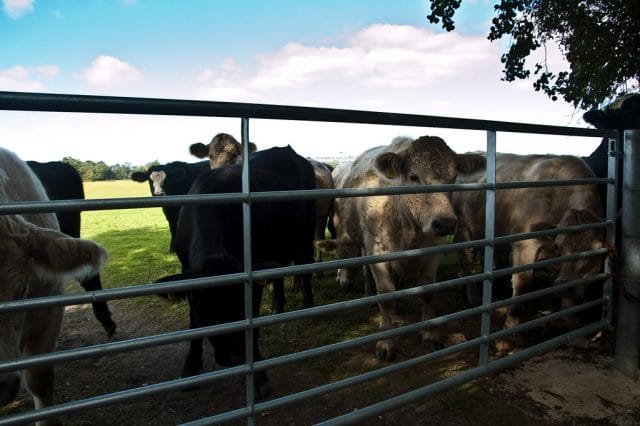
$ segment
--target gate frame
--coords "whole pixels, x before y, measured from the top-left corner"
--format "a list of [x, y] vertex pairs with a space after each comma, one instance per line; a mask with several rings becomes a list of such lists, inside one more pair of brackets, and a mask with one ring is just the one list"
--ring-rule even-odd
[[[490, 293], [492, 279], [532, 266], [496, 270], [486, 260], [483, 273], [385, 294], [266, 317], [251, 318], [251, 291], [246, 291], [245, 312], [248, 308], [247, 320], [199, 329], [175, 332], [21, 359], [14, 362], [0, 363], [0, 371], [20, 369], [48, 363], [65, 361], [132, 350], [237, 330], [246, 330], [248, 362], [239, 366], [203, 374], [194, 378], [179, 379], [15, 415], [0, 420], [0, 424], [41, 419], [131, 400], [154, 393], [190, 387], [232, 375], [246, 375], [247, 405], [243, 408], [196, 421], [190, 424], [205, 424], [244, 418], [251, 424], [256, 413], [336, 390], [405, 368], [474, 347], [480, 351], [479, 365], [460, 374], [330, 420], [332, 424], [359, 421], [516, 364], [525, 359], [566, 343], [573, 338], [607, 328], [610, 324], [610, 294], [605, 294], [602, 299], [523, 324], [514, 329], [489, 332], [488, 320], [491, 310], [514, 303], [515, 299], [493, 302]], [[496, 132], [507, 132], [596, 137], [601, 136], [616, 138], [615, 131], [418, 115], [286, 106], [181, 100], [0, 92], [0, 110], [161, 115], [240, 117], [244, 158], [248, 158], [249, 118], [451, 128], [487, 132], [487, 159], [495, 158]], [[389, 299], [394, 299], [463, 285], [477, 280], [483, 280], [483, 304], [478, 307], [344, 342], [254, 363], [250, 358], [253, 328], [305, 317], [341, 311]], [[480, 337], [452, 347], [334, 383], [272, 400], [256, 402], [253, 395], [253, 373], [297, 360], [311, 358], [321, 352], [329, 353], [477, 314], [482, 316]], [[143, 207], [156, 207], [194, 203], [241, 202], [243, 206], [245, 232], [250, 230], [250, 203], [269, 199], [345, 197], [405, 193], [449, 192], [455, 190], [487, 190], [487, 206], [494, 206], [496, 189], [603, 183], [614, 186], [610, 160], [609, 178], [574, 181], [495, 183], [495, 168], [488, 167], [488, 178], [486, 184], [440, 185], [413, 188], [355, 189], [302, 191], [295, 194], [273, 193], [248, 193], [248, 161], [243, 163], [243, 192], [238, 194], [158, 197], [67, 202], [14, 203], [0, 206], [0, 214]], [[487, 257], [492, 257], [493, 244], [604, 226], [611, 230], [615, 225], [615, 211], [612, 217], [608, 208], [606, 220], [598, 224], [495, 238], [488, 213], [486, 239], [388, 254], [253, 272], [250, 262], [245, 262], [245, 272], [233, 275], [117, 289], [0, 304], [0, 313], [47, 306], [76, 304], [162, 293], [174, 289], [187, 290], [211, 285], [238, 282], [250, 288], [251, 281], [285, 275], [322, 271], [348, 266], [357, 266], [404, 257], [484, 247]], [[488, 350], [490, 342], [504, 335], [538, 326], [550, 320], [601, 303], [608, 315], [602, 320], [556, 337], [507, 357], [489, 363]], [[519, 296], [516, 300], [521, 301], [611, 276], [606, 272], [594, 277]], [[534, 268], [573, 259], [566, 257], [536, 262]], [[603, 250], [592, 250], [581, 255], [602, 255]], [[631, 364], [634, 354], [625, 358]]]

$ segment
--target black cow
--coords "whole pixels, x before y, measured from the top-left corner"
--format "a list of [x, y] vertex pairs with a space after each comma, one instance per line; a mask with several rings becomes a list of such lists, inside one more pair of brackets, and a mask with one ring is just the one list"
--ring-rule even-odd
[[[241, 272], [244, 258], [243, 243], [242, 204], [186, 205], [180, 211], [174, 248], [182, 264], [182, 274], [164, 278], [164, 280], [202, 277]], [[255, 269], [280, 265], [313, 263], [313, 245], [316, 209], [316, 201], [281, 200], [251, 204], [251, 227], [252, 261]], [[290, 146], [256, 152], [249, 159], [251, 192], [315, 189], [314, 171], [309, 161], [298, 155]], [[243, 283], [190, 291], [189, 295], [190, 315], [190, 327], [194, 328], [244, 319]], [[232, 165], [202, 173], [193, 184], [189, 194], [232, 193], [241, 191], [241, 165]], [[225, 367], [243, 362], [245, 350], [244, 333], [236, 332], [208, 338], [214, 347], [216, 362]], [[191, 341], [182, 376], [199, 374], [202, 363], [202, 339]], [[265, 396], [268, 391], [268, 380], [265, 372], [259, 372], [255, 382], [257, 395]], [[253, 283], [253, 315], [258, 316], [263, 286]], [[307, 274], [303, 277], [306, 305], [311, 306], [311, 276]], [[254, 360], [261, 360], [258, 344], [259, 332], [254, 330]]]
[[[174, 195], [183, 195], [187, 193], [198, 175], [203, 171], [209, 169], [209, 162], [205, 161], [194, 163], [188, 163], [179, 161], [175, 161], [162, 165], [155, 165], [143, 172], [132, 172], [131, 179], [138, 182], [143, 182], [148, 181], [152, 196]], [[171, 245], [173, 242], [175, 235], [180, 206], [165, 206], [162, 209], [168, 223], [171, 235]]]
[[[631, 94], [622, 97], [615, 101], [610, 105], [602, 109], [593, 109], [586, 112], [583, 116], [583, 120], [599, 129], [640, 129], [640, 94]], [[583, 157], [583, 159], [592, 170], [597, 177], [602, 178], [608, 177], [607, 170], [609, 151], [607, 138], [603, 138], [599, 146], [591, 153], [589, 157]], [[606, 201], [606, 188], [603, 184], [599, 186], [601, 199]], [[622, 171], [619, 170], [618, 180], [622, 175]], [[619, 198], [618, 203], [618, 207], [620, 207], [621, 200]]]
[[[44, 163], [33, 161], [26, 161], [43, 185], [50, 200], [76, 200], [85, 198], [82, 180], [75, 168], [67, 163], [56, 161]], [[79, 238], [81, 229], [81, 216], [80, 211], [68, 211], [64, 212], [55, 212], [62, 232], [74, 238]], [[105, 330], [110, 338], [116, 330], [116, 325], [111, 316], [107, 303], [103, 301], [92, 303], [94, 314]], [[99, 274], [80, 282], [85, 291], [102, 290], [101, 282]]]

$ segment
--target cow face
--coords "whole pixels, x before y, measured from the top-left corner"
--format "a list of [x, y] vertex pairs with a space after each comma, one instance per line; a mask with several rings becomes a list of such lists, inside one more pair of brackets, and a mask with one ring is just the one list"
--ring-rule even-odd
[[154, 171], [149, 175], [149, 179], [151, 191], [152, 195], [156, 196], [160, 196], [165, 195], [165, 191], [163, 186], [167, 176], [166, 172], [163, 170], [157, 170], [159, 171]]
[[152, 196], [162, 196], [168, 194], [172, 195], [186, 193], [181, 189], [184, 187], [183, 182], [186, 178], [187, 172], [183, 166], [175, 165], [165, 165], [161, 166], [153, 166], [145, 172], [134, 172], [131, 176], [132, 180], [143, 182], [148, 181]]
[[597, 128], [602, 129], [640, 129], [640, 94], [631, 94], [619, 98], [610, 105], [603, 109], [593, 109], [587, 112], [583, 115], [583, 119], [588, 123], [593, 125]]
[[[191, 154], [199, 158], [209, 158], [211, 169], [239, 163], [242, 158], [242, 145], [231, 135], [224, 133], [218, 133], [211, 141], [208, 145], [201, 143], [195, 143], [190, 146], [190, 150]], [[249, 147], [250, 154], [256, 151], [256, 145], [250, 142]]]
[[[39, 227], [27, 222], [19, 216], [0, 215], [0, 301], [8, 301], [63, 293], [62, 281], [67, 275], [80, 279], [97, 274], [106, 262], [107, 254], [103, 248], [92, 242], [71, 237], [56, 231]], [[34, 347], [40, 339], [47, 340], [43, 335], [39, 337], [38, 333], [45, 333], [57, 336], [59, 324], [62, 318], [62, 309], [57, 309], [58, 322], [52, 318], [40, 324], [27, 319], [35, 315], [45, 315], [43, 311], [0, 314], [0, 360], [14, 359], [18, 358], [22, 350], [31, 353], [37, 353]], [[0, 407], [14, 399], [20, 387], [20, 377], [17, 372], [0, 373]], [[43, 329], [49, 326], [53, 329]]]
[[[375, 161], [375, 167], [385, 178], [390, 180], [392, 185], [403, 185], [407, 186], [420, 185], [446, 184], [454, 183], [458, 169], [456, 155], [441, 138], [424, 136], [414, 141], [404, 140], [394, 141], [386, 152], [379, 155]], [[400, 203], [404, 206], [398, 212], [406, 215], [414, 224], [419, 226], [424, 234], [440, 237], [454, 233], [457, 221], [451, 204], [449, 195], [444, 193], [432, 193], [428, 194], [407, 194], [399, 196]]]

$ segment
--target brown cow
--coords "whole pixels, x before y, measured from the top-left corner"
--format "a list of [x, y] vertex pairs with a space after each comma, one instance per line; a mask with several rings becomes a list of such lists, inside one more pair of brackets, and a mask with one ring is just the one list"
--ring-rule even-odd
[[[563, 223], [563, 215], [572, 209], [602, 218], [602, 208], [596, 185], [573, 185], [538, 188], [525, 188], [498, 190], [496, 194], [495, 215], [495, 236], [532, 232], [543, 227], [558, 226]], [[594, 177], [593, 173], [581, 159], [572, 156], [496, 154], [496, 182], [581, 179]], [[466, 241], [484, 238], [485, 228], [485, 191], [480, 191], [454, 192], [452, 202], [459, 221], [455, 241]], [[545, 244], [544, 239], [529, 239], [514, 242], [509, 246], [496, 246], [496, 259], [512, 249], [511, 262], [514, 266], [531, 263], [542, 257], [548, 257], [557, 255], [550, 244]], [[518, 296], [531, 288], [534, 273], [533, 269], [513, 274], [512, 279], [512, 296]], [[466, 183], [477, 182], [486, 182], [485, 170], [475, 174], [459, 177], [458, 182]], [[520, 322], [518, 308], [512, 305], [507, 312], [506, 326], [510, 327]], [[461, 258], [463, 268], [466, 273], [471, 273], [473, 258], [469, 250]], [[555, 239], [564, 254], [569, 249], [566, 243], [572, 239], [566, 236]], [[581, 239], [585, 244], [579, 245], [581, 250], [591, 249], [591, 243], [578, 234], [576, 238]], [[590, 258], [586, 261], [600, 264], [602, 260]], [[477, 299], [469, 302], [477, 303]]]
[[[0, 215], [0, 302], [62, 294], [64, 290], [63, 279], [69, 276], [81, 279], [97, 274], [106, 262], [107, 255], [105, 250], [97, 244], [61, 233], [55, 214], [51, 213]], [[0, 314], [0, 360], [5, 361], [54, 351], [62, 320], [64, 306], [21, 312]], [[48, 201], [44, 188], [31, 169], [12, 152], [0, 148], [0, 203], [16, 201]], [[43, 365], [25, 370], [23, 376], [26, 387], [33, 397], [36, 409], [54, 404], [54, 365]], [[17, 372], [0, 373], [0, 406], [6, 405], [17, 396], [21, 385], [21, 375]]]
[[[219, 133], [213, 137], [210, 143], [206, 145], [200, 142], [192, 144], [189, 149], [191, 154], [199, 158], [209, 158], [211, 169], [238, 163], [242, 160], [242, 145], [231, 135], [224, 133]], [[257, 150], [256, 144], [249, 142], [249, 155]]]
[[[335, 242], [337, 258], [381, 254], [436, 245], [444, 241], [444, 237], [454, 232], [457, 221], [448, 195], [441, 193], [382, 196], [353, 197], [340, 199], [338, 237]], [[456, 174], [468, 172], [460, 169], [459, 156], [439, 137], [423, 136], [416, 140], [397, 138], [389, 145], [370, 149], [359, 156], [353, 163], [344, 177], [336, 180], [335, 185], [342, 188], [360, 188], [441, 184], [453, 183]], [[422, 285], [434, 282], [442, 255], [430, 255], [369, 265], [378, 294], [394, 291], [401, 283], [412, 282]], [[393, 361], [396, 354], [396, 339], [385, 339], [376, 344], [376, 356], [381, 360]], [[395, 302], [379, 302], [381, 314], [380, 330], [393, 328], [392, 319]], [[434, 317], [432, 295], [422, 295], [422, 319]], [[430, 329], [423, 333], [423, 340], [436, 348], [440, 346], [438, 330]]]

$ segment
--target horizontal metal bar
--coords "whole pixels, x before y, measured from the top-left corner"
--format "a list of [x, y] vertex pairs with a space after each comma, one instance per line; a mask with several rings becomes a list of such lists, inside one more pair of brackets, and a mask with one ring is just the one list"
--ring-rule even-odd
[[130, 286], [113, 289], [106, 289], [88, 292], [0, 302], [0, 313], [14, 312], [22, 310], [31, 310], [49, 307], [74, 305], [142, 296], [161, 294], [176, 290], [181, 292], [228, 284], [244, 282], [249, 279], [258, 281], [291, 275], [296, 275], [336, 269], [344, 267], [352, 267], [381, 262], [441, 253], [451, 252], [471, 248], [479, 247], [487, 243], [486, 239], [467, 242], [442, 245], [385, 254], [364, 256], [358, 258], [334, 260], [315, 263], [249, 271], [249, 272], [164, 282]]
[[[354, 376], [293, 394], [256, 404], [255, 409], [256, 413], [272, 410], [287, 405], [323, 395], [332, 392], [337, 391], [404, 370], [424, 363], [436, 361], [443, 358], [478, 346], [484, 342], [484, 338], [476, 338], [438, 351], [426, 354], [413, 358], [385, 366], [369, 372]], [[238, 410], [224, 413], [184, 424], [186, 426], [196, 426], [222, 423], [238, 419], [243, 417], [247, 414], [243, 408]]]
[[393, 195], [450, 192], [461, 192], [491, 189], [506, 189], [547, 187], [607, 183], [609, 179], [577, 179], [573, 180], [555, 180], [507, 182], [498, 183], [494, 185], [483, 183], [419, 185], [366, 188], [319, 189], [307, 190], [257, 192], [241, 193], [168, 195], [164, 196], [133, 197], [101, 199], [29, 201], [3, 203], [0, 207], [0, 214], [36, 213], [62, 211], [89, 211], [111, 209], [111, 210], [209, 204], [213, 205], [263, 202], [268, 201], [299, 200]]
[[[49, 363], [68, 361], [89, 357], [140, 349], [218, 334], [244, 330], [251, 326], [245, 321], [239, 321], [200, 329], [181, 331], [155, 336], [112, 343], [62, 352], [51, 355], [38, 355], [7, 363], [0, 364], [0, 371], [16, 370]], [[342, 311], [372, 304], [377, 302], [398, 299], [425, 293], [430, 293], [484, 279], [484, 273], [439, 283], [434, 283], [361, 299], [349, 302], [340, 302], [336, 304], [313, 308], [305, 311], [299, 311], [268, 317], [256, 318], [253, 324], [257, 327], [271, 325], [306, 317]], [[539, 290], [502, 301], [494, 302], [488, 309], [495, 309], [504, 306], [520, 303], [587, 283], [607, 278], [609, 274], [601, 274], [596, 276], [574, 281], [550, 288]], [[189, 281], [203, 281], [207, 285], [211, 278]], [[241, 277], [245, 274], [235, 274]], [[224, 283], [226, 280], [217, 280]]]
[[577, 260], [582, 258], [607, 254], [608, 250], [606, 248], [602, 248], [573, 254], [569, 255], [542, 260], [523, 265], [514, 266], [493, 271], [493, 277], [496, 278], [508, 276], [517, 273], [533, 269], [538, 269], [569, 261]]
[[433, 292], [461, 285], [467, 282], [471, 282], [476, 276], [459, 278], [439, 283], [430, 284], [420, 287], [414, 287], [394, 292], [326, 305], [264, 317], [256, 317], [251, 322], [244, 320], [210, 326], [189, 330], [183, 330], [151, 336], [101, 344], [93, 346], [73, 349], [49, 354], [35, 355], [7, 362], [0, 363], [0, 372], [17, 370], [59, 362], [65, 362], [97, 356], [101, 356], [134, 350], [138, 350], [156, 346], [231, 332], [243, 331], [251, 327], [265, 327], [295, 320], [345, 311], [368, 306], [378, 301], [391, 300], [420, 294]]
[[528, 348], [524, 350], [500, 359], [491, 362], [485, 367], [481, 366], [440, 381], [386, 400], [319, 423], [317, 425], [343, 425], [361, 422], [373, 416], [382, 414], [393, 409], [401, 407], [433, 395], [453, 388], [462, 384], [516, 365], [525, 360], [567, 343], [575, 338], [593, 333], [605, 329], [609, 324], [604, 320], [564, 334]]
[[0, 92], [0, 110], [8, 110], [121, 114], [166, 115], [214, 117], [239, 117], [284, 120], [333, 122], [421, 127], [433, 127], [457, 129], [543, 134], [592, 137], [615, 136], [614, 132], [597, 129], [577, 128], [484, 120], [383, 112], [259, 104], [146, 98], [34, 93], [8, 92]]
[[491, 310], [495, 310], [507, 306], [526, 302], [540, 298], [552, 294], [571, 289], [577, 286], [591, 283], [610, 278], [609, 273], [602, 273], [592, 276], [574, 280], [531, 291], [517, 296], [491, 302], [490, 307]]
[[515, 333], [521, 333], [544, 325], [548, 323], [580, 312], [593, 307], [602, 306], [606, 303], [606, 298], [600, 298], [554, 312], [507, 329], [498, 330], [492, 333], [488, 336], [490, 341], [493, 341], [502, 338], [511, 336]]
[[501, 236], [495, 238], [495, 245], [511, 243], [517, 241], [550, 236], [555, 236], [560, 234], [581, 232], [592, 229], [599, 229], [609, 227], [613, 227], [614, 223], [610, 221], [599, 222], [590, 224], [576, 225], [539, 231]]

